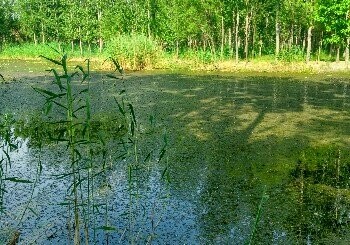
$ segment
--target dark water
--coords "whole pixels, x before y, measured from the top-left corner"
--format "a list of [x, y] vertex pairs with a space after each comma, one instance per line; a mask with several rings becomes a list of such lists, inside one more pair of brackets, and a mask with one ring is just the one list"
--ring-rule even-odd
[[[96, 190], [96, 200], [109, 204], [102, 207], [96, 219], [96, 227], [102, 227], [106, 222], [117, 229], [111, 231], [97, 230], [96, 237], [100, 244], [123, 244], [127, 243], [146, 244], [152, 234], [152, 244], [245, 244], [249, 242], [255, 229], [252, 244], [348, 244], [350, 240], [349, 224], [350, 220], [350, 159], [349, 150], [350, 116], [349, 79], [326, 77], [301, 78], [283, 77], [236, 76], [232, 74], [209, 74], [205, 75], [164, 73], [150, 74], [137, 73], [127, 76], [124, 82], [110, 79], [102, 73], [93, 73], [91, 81], [92, 111], [99, 118], [112, 116], [119, 112], [113, 98], [124, 86], [134, 106], [141, 134], [138, 149], [141, 158], [145, 158], [150, 149], [159, 150], [162, 146], [164, 130], [168, 139], [166, 156], [162, 162], [152, 161], [141, 171], [137, 198], [130, 198], [126, 160], [116, 160], [112, 153], [109, 162], [113, 166], [107, 176], [110, 188]], [[31, 185], [19, 183], [8, 183], [4, 204], [7, 214], [1, 216], [1, 227], [11, 230], [17, 229], [21, 232], [20, 243], [65, 244], [69, 241], [69, 212], [67, 206], [57, 204], [64, 202], [70, 184], [68, 179], [57, 179], [52, 175], [67, 172], [69, 162], [64, 144], [45, 143], [43, 147], [44, 154], [40, 154], [30, 129], [38, 125], [38, 121], [32, 120], [45, 102], [30, 86], [50, 88], [51, 77], [45, 73], [34, 72], [32, 76], [16, 73], [17, 82], [0, 85], [1, 103], [1, 113], [12, 113], [16, 118], [27, 119], [26, 134], [22, 129], [20, 149], [11, 153], [13, 163], [8, 175], [34, 180], [38, 161], [42, 162], [43, 170], [22, 223], [18, 224], [16, 217], [24, 208], [31, 194]], [[162, 175], [167, 165], [170, 181], [164, 181]], [[116, 147], [111, 139], [110, 152]]]

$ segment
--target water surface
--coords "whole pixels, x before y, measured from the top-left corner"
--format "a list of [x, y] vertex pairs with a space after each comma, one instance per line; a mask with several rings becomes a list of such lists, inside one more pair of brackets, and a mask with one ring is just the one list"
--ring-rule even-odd
[[[141, 204], [133, 211], [139, 215], [132, 218], [132, 236], [135, 243], [144, 244], [151, 233], [155, 244], [243, 244], [249, 242], [254, 226], [256, 230], [253, 244], [345, 244], [350, 242], [349, 222], [350, 214], [349, 172], [350, 164], [349, 148], [350, 116], [349, 79], [315, 76], [311, 79], [288, 76], [261, 76], [226, 74], [134, 73], [126, 76], [124, 82], [107, 78], [103, 72], [93, 72], [91, 80], [92, 112], [99, 118], [116, 115], [119, 111], [113, 99], [124, 87], [133, 103], [141, 132], [139, 151], [144, 158], [152, 147], [160, 150], [165, 130], [168, 140], [166, 161], [150, 163], [149, 167], [142, 176], [141, 194], [137, 200]], [[51, 174], [64, 173], [67, 169], [68, 161], [63, 144], [46, 143], [40, 160], [43, 164], [43, 171], [31, 205], [34, 212], [29, 211], [18, 228], [10, 215], [2, 216], [0, 226], [17, 229], [21, 232], [20, 243], [25, 244], [31, 242], [46, 244], [68, 241], [67, 225], [69, 218], [67, 207], [57, 204], [64, 201], [69, 184], [68, 180], [56, 180]], [[107, 240], [112, 244], [126, 243], [131, 241], [126, 232], [130, 227], [130, 218], [124, 214], [130, 207], [130, 200], [126, 165], [112, 157], [110, 161], [114, 166], [108, 177], [112, 186], [110, 191], [97, 193], [101, 199], [108, 199], [108, 224], [119, 229], [107, 233], [99, 231], [97, 235], [102, 245]], [[38, 114], [45, 100], [32, 90], [32, 86], [50, 88], [52, 78], [48, 73], [36, 71], [29, 75], [16, 72], [16, 82], [0, 85], [1, 102], [0, 113], [13, 113], [17, 119], [26, 118], [30, 123], [33, 116]], [[27, 135], [21, 138], [21, 147], [11, 155], [13, 162], [10, 175], [34, 180], [39, 153], [33, 137]], [[7, 186], [11, 191], [5, 195], [5, 206], [9, 213], [17, 214], [22, 209], [30, 194], [30, 186], [17, 183]], [[167, 164], [169, 169], [170, 182], [162, 180], [162, 174]], [[0, 71], [11, 78], [11, 68], [7, 67]], [[261, 216], [256, 224], [259, 203], [261, 206]], [[35, 127], [29, 123], [28, 128]], [[99, 224], [104, 222], [102, 216]]]

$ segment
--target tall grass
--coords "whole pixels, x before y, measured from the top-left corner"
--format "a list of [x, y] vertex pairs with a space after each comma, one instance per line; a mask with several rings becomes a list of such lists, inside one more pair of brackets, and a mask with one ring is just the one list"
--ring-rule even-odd
[[119, 35], [111, 39], [107, 44], [107, 53], [112, 57], [119, 60], [122, 66], [126, 68], [135, 70], [138, 69], [142, 69], [146, 67], [152, 67], [156, 64], [158, 59], [163, 55], [162, 49], [158, 43], [154, 40], [142, 35], [130, 34], [132, 35]]
[[263, 209], [263, 206], [269, 198], [269, 195], [266, 194], [266, 187], [265, 185], [261, 198], [260, 203], [259, 203], [255, 219], [254, 224], [252, 228], [251, 235], [250, 233], [249, 243], [247, 244], [251, 245], [254, 244], [254, 239], [256, 235], [256, 232], [258, 228], [259, 221], [260, 221]]
[[[14, 128], [16, 121], [11, 114], [7, 114], [1, 115], [0, 113], [0, 213], [4, 218], [4, 216], [11, 217], [18, 222], [14, 227], [9, 227], [9, 231], [6, 230], [0, 233], [0, 243], [12, 244], [16, 244], [19, 238], [20, 234], [18, 230], [22, 222], [24, 217], [28, 210], [32, 210], [29, 206], [32, 200], [35, 189], [39, 179], [41, 170], [42, 170], [41, 163], [39, 162], [35, 178], [35, 182], [30, 180], [11, 175], [9, 173], [14, 163], [12, 162], [11, 155], [13, 151], [16, 151], [21, 143], [21, 139], [16, 136]], [[15, 184], [32, 184], [32, 187], [30, 191], [30, 197], [24, 205], [24, 209], [14, 214], [7, 212], [7, 208], [4, 204], [4, 198], [5, 194], [11, 193], [7, 185], [8, 182], [11, 182]]]
[[96, 45], [89, 48], [88, 46], [83, 46], [82, 53], [80, 49], [77, 47], [72, 50], [71, 44], [65, 44], [54, 42], [43, 44], [26, 43], [20, 44], [12, 44], [6, 45], [0, 53], [1, 58], [19, 59], [38, 58], [43, 54], [49, 57], [54, 57], [58, 53], [54, 50], [58, 50], [60, 52], [65, 52], [72, 58], [91, 57], [104, 59], [104, 58], [108, 57], [108, 53], [104, 52], [100, 53]]
[[[75, 71], [69, 73], [67, 63], [67, 55], [63, 55], [61, 60], [57, 60], [46, 57], [42, 57], [56, 65], [61, 69], [50, 69], [54, 76], [54, 82], [56, 89], [48, 90], [41, 88], [34, 88], [36, 92], [45, 97], [44, 113], [50, 115], [55, 108], [66, 117], [48, 121], [49, 125], [57, 125], [60, 129], [57, 136], [47, 135], [46, 137], [67, 145], [70, 171], [54, 176], [59, 179], [69, 179], [70, 183], [66, 200], [63, 204], [72, 212], [73, 224], [69, 225], [71, 237], [75, 244], [97, 242], [96, 232], [104, 230], [106, 242], [109, 242], [109, 233], [118, 230], [110, 223], [109, 212], [110, 201], [107, 194], [105, 198], [95, 197], [95, 193], [103, 190], [107, 193], [111, 191], [109, 176], [117, 164], [115, 161], [126, 161], [128, 174], [129, 210], [129, 226], [126, 228], [129, 242], [133, 243], [138, 240], [134, 229], [140, 207], [139, 201], [143, 170], [155, 150], [151, 151], [144, 160], [140, 148], [138, 130], [139, 126], [134, 107], [128, 99], [127, 91], [124, 87], [115, 98], [116, 109], [120, 116], [119, 124], [109, 120], [110, 124], [118, 125], [114, 130], [119, 132], [116, 139], [119, 143], [113, 145], [119, 149], [109, 149], [108, 137], [94, 127], [93, 115], [91, 114], [89, 61], [87, 61], [87, 68], [77, 66]], [[123, 68], [116, 59], [111, 59], [120, 75], [111, 74], [106, 76], [123, 84]], [[157, 161], [161, 161], [165, 154], [167, 144], [165, 142], [158, 154]], [[97, 222], [97, 216], [103, 214], [104, 224]], [[111, 156], [119, 151], [120, 156]], [[168, 167], [163, 175], [167, 175]], [[102, 207], [104, 212], [99, 212]], [[81, 85], [77, 86], [78, 81]]]

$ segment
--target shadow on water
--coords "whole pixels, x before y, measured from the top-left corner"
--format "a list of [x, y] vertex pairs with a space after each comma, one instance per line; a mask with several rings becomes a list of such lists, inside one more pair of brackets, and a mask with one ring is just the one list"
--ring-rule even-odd
[[[147, 139], [158, 136], [160, 130], [165, 127], [169, 138], [168, 154], [171, 174], [171, 199], [159, 227], [155, 240], [161, 243], [169, 241], [174, 242], [232, 244], [243, 244], [249, 241], [258, 207], [265, 186], [270, 197], [263, 207], [261, 220], [258, 224], [254, 244], [336, 243], [350, 241], [349, 225], [350, 217], [349, 167], [350, 101], [348, 90], [349, 80], [325, 80], [303, 81], [290, 78], [266, 77], [238, 77], [219, 75], [158, 74], [148, 75], [137, 74], [126, 78], [125, 85], [136, 109], [142, 130], [147, 131], [147, 122], [150, 114], [158, 130], [147, 136], [143, 147], [147, 148]], [[23, 82], [0, 86], [0, 92], [8, 103], [1, 108], [2, 112], [13, 111], [19, 114], [40, 109], [41, 102], [29, 88], [34, 83], [49, 87], [46, 77], [22, 78]], [[110, 113], [116, 88], [121, 85], [96, 72], [92, 80], [92, 110], [96, 113]], [[161, 188], [161, 182], [147, 189]], [[153, 209], [145, 204], [146, 213]], [[149, 178], [145, 183], [145, 188], [151, 182]], [[24, 105], [20, 110], [18, 104]]]

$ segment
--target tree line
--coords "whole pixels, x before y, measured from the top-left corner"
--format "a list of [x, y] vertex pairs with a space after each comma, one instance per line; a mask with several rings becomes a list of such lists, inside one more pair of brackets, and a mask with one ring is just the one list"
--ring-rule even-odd
[[164, 50], [172, 52], [177, 55], [186, 50], [199, 50], [209, 52], [219, 57], [231, 57], [237, 61], [241, 59], [249, 59], [265, 55], [275, 55], [276, 57], [293, 52], [302, 53], [306, 60], [319, 59], [324, 54], [335, 57], [337, 61], [343, 58], [349, 61], [350, 23], [350, 0], [194, 0], [2, 0], [0, 4], [0, 42], [2, 46], [12, 43], [39, 43], [56, 42], [60, 44], [70, 44], [72, 48], [97, 46], [101, 52], [112, 38], [119, 35], [143, 35], [157, 42]]

